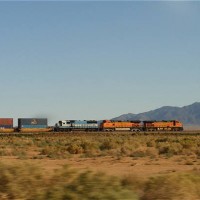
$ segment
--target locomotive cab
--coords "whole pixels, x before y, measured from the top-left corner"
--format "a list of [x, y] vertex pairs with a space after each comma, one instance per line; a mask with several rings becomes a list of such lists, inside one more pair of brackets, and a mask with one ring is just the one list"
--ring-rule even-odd
[[58, 131], [64, 131], [69, 130], [71, 126], [71, 122], [67, 120], [63, 120], [61, 121], [62, 120], [58, 121], [59, 122], [55, 124], [55, 129], [53, 130]]

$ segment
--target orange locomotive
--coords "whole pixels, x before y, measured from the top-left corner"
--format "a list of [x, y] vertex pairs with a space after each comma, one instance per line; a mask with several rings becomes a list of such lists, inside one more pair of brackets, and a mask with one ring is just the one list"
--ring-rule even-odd
[[141, 131], [142, 129], [141, 121], [115, 121], [107, 120], [103, 120], [103, 121], [100, 125], [100, 130], [103, 131], [123, 131], [121, 130], [126, 131]]
[[139, 121], [119, 121], [103, 120], [100, 124], [99, 130], [102, 131], [137, 131], [135, 132], [144, 131], [183, 131], [183, 124], [179, 121], [175, 120], [165, 121], [144, 121], [142, 122], [138, 120]]
[[157, 131], [161, 130], [168, 131], [183, 131], [183, 125], [180, 121], [174, 120], [170, 120], [172, 121], [144, 121], [143, 124], [143, 130], [146, 131]]

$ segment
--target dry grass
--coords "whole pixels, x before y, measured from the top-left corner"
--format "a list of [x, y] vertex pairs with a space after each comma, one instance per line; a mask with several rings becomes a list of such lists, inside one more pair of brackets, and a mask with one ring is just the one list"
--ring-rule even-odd
[[148, 157], [156, 157], [161, 156], [172, 157], [176, 155], [181, 155], [185, 156], [196, 155], [199, 159], [200, 155], [200, 136], [161, 136], [141, 135], [133, 136], [129, 134], [106, 134], [106, 135], [95, 133], [85, 134], [81, 135], [65, 134], [67, 135], [62, 134], [61, 136], [46, 133], [38, 135], [30, 135], [22, 136], [18, 135], [12, 136], [0, 136], [1, 143], [0, 146], [0, 155], [3, 156], [27, 154], [26, 156], [32, 156], [26, 152], [34, 151], [41, 155], [51, 158], [67, 158], [70, 154], [72, 155], [76, 154], [87, 157], [91, 157], [104, 156], [109, 155], [113, 156]]
[[19, 199], [22, 200], [30, 200], [32, 199], [43, 200], [47, 199], [52, 200], [60, 200], [64, 199], [71, 200], [76, 200], [80, 199], [89, 200], [89, 199], [96, 200], [119, 200], [123, 199], [128, 200], [177, 200], [181, 199], [186, 200], [196, 200], [200, 199], [200, 193], [199, 189], [200, 185], [200, 176], [199, 169], [195, 168], [191, 173], [180, 173], [156, 176], [146, 179], [142, 179], [134, 175], [117, 178], [112, 176], [108, 176], [102, 173], [94, 173], [89, 171], [79, 172], [71, 169], [67, 166], [65, 166], [61, 169], [56, 171], [52, 174], [47, 176], [41, 168], [35, 165], [31, 165], [25, 162], [23, 164], [11, 165], [0, 163], [0, 199], [5, 200]]
[[100, 200], [98, 199], [107, 200], [113, 199], [118, 200], [124, 199], [131, 200], [138, 199], [135, 193], [122, 185], [120, 180], [114, 177], [110, 177], [103, 174], [95, 173], [88, 171], [83, 172], [79, 173], [66, 167], [58, 171], [55, 171], [53, 175], [46, 177], [40, 168], [36, 166], [25, 163], [21, 165], [7, 165], [0, 163], [0, 199], [5, 200], [13, 200], [17, 199], [24, 200], [30, 200], [34, 199], [41, 200], [60, 200], [64, 199], [71, 200], [85, 199], [89, 199]]
[[190, 167], [194, 171], [180, 173], [172, 170], [163, 175], [164, 170], [159, 175], [143, 178], [139, 177], [134, 174], [119, 178], [112, 177], [101, 173], [85, 171], [73, 171], [67, 167], [46, 175], [41, 167], [36, 166], [29, 163], [7, 165], [0, 162], [0, 199], [23, 199], [51, 199], [67, 199], [71, 200], [82, 199], [103, 199], [114, 199], [161, 200], [177, 200], [181, 199], [186, 200], [194, 200], [200, 199], [200, 194], [199, 190], [200, 184], [200, 163], [199, 159], [200, 155], [200, 136], [182, 136], [176, 135], [172, 136], [162, 135], [134, 135], [122, 133], [101, 134], [97, 133], [81, 134], [51, 134], [46, 133], [37, 135], [28, 135], [0, 136], [0, 156], [5, 158], [14, 157], [20, 159], [20, 163], [27, 159], [33, 161], [32, 159], [57, 159], [84, 158], [87, 164], [87, 159], [93, 159], [104, 158], [104, 156], [109, 156], [113, 158], [113, 164], [117, 164], [125, 162], [127, 157], [132, 161], [127, 164], [133, 168], [137, 167], [138, 160], [148, 158], [148, 162], [144, 160], [144, 164], [138, 167], [138, 168], [150, 166], [152, 168], [160, 164], [158, 160], [169, 160], [174, 158], [175, 162], [184, 167]]

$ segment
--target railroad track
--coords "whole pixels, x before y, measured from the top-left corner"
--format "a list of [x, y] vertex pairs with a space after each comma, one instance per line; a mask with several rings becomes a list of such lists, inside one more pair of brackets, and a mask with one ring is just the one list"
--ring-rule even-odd
[[66, 136], [84, 136], [82, 135], [89, 136], [93, 136], [91, 135], [100, 136], [111, 136], [122, 135], [141, 136], [145, 136], [143, 135], [149, 136], [153, 135], [158, 136], [199, 136], [200, 134], [200, 130], [196, 130], [198, 131], [176, 131], [174, 132], [170, 131], [144, 132], [128, 132], [124, 131], [106, 132], [86, 132], [82, 131], [66, 132], [54, 132], [36, 133], [37, 132], [31, 133], [21, 133], [17, 132], [9, 133], [0, 133], [0, 137], [14, 137], [12, 136], [21, 137], [30, 137], [37, 136], [42, 137], [49, 136], [53, 137]]

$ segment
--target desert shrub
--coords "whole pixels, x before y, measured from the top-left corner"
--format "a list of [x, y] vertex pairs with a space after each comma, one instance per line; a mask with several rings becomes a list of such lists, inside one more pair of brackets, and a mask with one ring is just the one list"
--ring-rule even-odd
[[152, 141], [147, 141], [146, 146], [149, 147], [155, 147], [156, 145], [156, 144], [155, 140], [150, 140]]
[[157, 156], [157, 152], [158, 150], [158, 155], [164, 155], [168, 157], [175, 155], [196, 155], [200, 157], [199, 149], [200, 147], [200, 136], [192, 136], [154, 135], [134, 135], [127, 133], [102, 133], [91, 133], [93, 134], [85, 133], [61, 134], [54, 135], [45, 133], [47, 134], [29, 135], [21, 135], [15, 136], [1, 137], [0, 156], [12, 156], [28, 158], [32, 152], [40, 154], [52, 158], [65, 158], [70, 154], [81, 154], [80, 156], [88, 157], [99, 156], [108, 156], [106, 155], [115, 156], [132, 156], [133, 152], [136, 152], [139, 156], [143, 154], [137, 150], [142, 149], [156, 148], [157, 150], [151, 150], [143, 151], [144, 156]]
[[103, 150], [101, 151], [106, 150], [110, 150], [116, 148], [117, 148], [117, 144], [115, 143], [114, 139], [110, 138], [106, 139], [108, 138], [104, 139], [100, 145], [100, 150]]
[[26, 152], [26, 148], [18, 147], [3, 147], [5, 148], [0, 148], [0, 156], [15, 156], [19, 158], [26, 158], [27, 154]]
[[92, 140], [92, 137], [89, 141], [87, 138], [81, 137], [83, 138], [75, 138], [71, 140], [73, 141], [69, 141], [65, 144], [67, 151], [71, 154], [83, 154], [83, 153], [89, 156], [94, 155], [100, 151], [98, 142]]
[[107, 176], [101, 173], [93, 173], [88, 171], [79, 173], [70, 169], [68, 167], [55, 171], [53, 175], [49, 175], [48, 177], [45, 177], [40, 168], [33, 165], [28, 164], [28, 163], [20, 165], [7, 165], [0, 163], [0, 199], [9, 200], [13, 200], [17, 199], [24, 200], [35, 200], [33, 199], [42, 200], [61, 200], [65, 199], [70, 200], [77, 200], [81, 199], [86, 200], [92, 199], [93, 200], [119, 200], [123, 199], [128, 200], [134, 200], [138, 199], [134, 191], [132, 191], [124, 184], [118, 178]]
[[128, 175], [127, 175], [121, 179], [122, 186], [126, 187], [127, 188], [132, 191], [138, 195], [139, 199], [144, 195], [144, 189], [146, 181], [145, 179], [140, 177], [141, 176], [132, 175], [134, 174], [130, 174]]
[[196, 154], [199, 159], [200, 157], [200, 150], [198, 150], [200, 149], [196, 150]]
[[100, 154], [100, 147], [99, 149], [100, 143], [99, 145], [98, 141], [84, 140], [81, 142], [81, 147], [83, 148], [83, 152], [85, 155], [85, 157], [91, 157], [96, 156]]
[[179, 143], [170, 143], [166, 142], [168, 143], [158, 143], [157, 146], [159, 153], [160, 154], [164, 154], [168, 156], [170, 156], [177, 155], [182, 153], [182, 145]]
[[181, 140], [180, 141], [180, 142], [184, 149], [190, 149], [196, 147], [197, 145], [195, 141], [189, 138], [185, 138]]
[[[135, 194], [135, 193], [131, 191], [122, 185], [119, 179], [112, 177], [108, 177], [101, 173], [93, 173], [88, 171], [84, 172], [81, 173], [76, 176], [73, 175], [69, 169], [69, 171], [65, 169], [61, 174], [56, 174], [56, 175], [55, 179], [57, 184], [49, 187], [47, 192], [45, 196], [46, 199], [53, 200], [65, 199], [72, 200], [77, 200], [81, 199], [85, 200], [89, 199], [96, 200], [119, 200], [123, 199], [128, 200], [134, 200], [138, 199]], [[64, 172], [65, 175], [63, 175], [63, 172]]]
[[148, 149], [147, 147], [146, 154], [146, 155], [152, 157], [150, 158], [154, 158], [158, 156], [158, 150], [157, 149], [153, 147], [149, 147]]
[[148, 156], [146, 154], [146, 150], [139, 150], [141, 149], [137, 150], [133, 152], [132, 152], [130, 156], [133, 157], [143, 157]]
[[69, 154], [66, 149], [65, 149], [61, 147], [52, 146], [48, 146], [46, 147], [41, 149], [40, 154], [40, 155], [44, 155], [50, 158], [55, 159], [59, 159], [68, 158], [69, 156]]
[[0, 150], [0, 156], [10, 156], [13, 154], [10, 152], [11, 151], [6, 148], [5, 147], [1, 147]]
[[195, 200], [200, 199], [200, 189], [199, 191], [200, 183], [200, 175], [198, 174], [193, 173], [187, 174], [175, 174], [164, 176], [154, 177], [147, 181], [144, 191], [144, 196], [140, 199], [145, 200], [181, 200], [179, 199], [186, 200]]
[[131, 155], [131, 154], [133, 150], [131, 147], [132, 146], [122, 146], [120, 149], [120, 154], [125, 156], [129, 155], [127, 156]]
[[160, 138], [156, 138], [155, 141], [157, 143], [165, 143], [169, 141], [170, 139], [167, 137], [158, 137]]
[[13, 156], [17, 156], [19, 158], [25, 158], [27, 155], [26, 149], [25, 148], [17, 147], [19, 148], [15, 147], [17, 148], [13, 148], [11, 153]]
[[80, 144], [73, 143], [69, 145], [67, 149], [68, 152], [72, 154], [80, 154], [84, 152], [84, 150]]
[[0, 163], [0, 199], [10, 200], [11, 199], [40, 199], [41, 195], [43, 191], [43, 178], [40, 169], [36, 167], [29, 164], [21, 165], [13, 165], [13, 166]]

